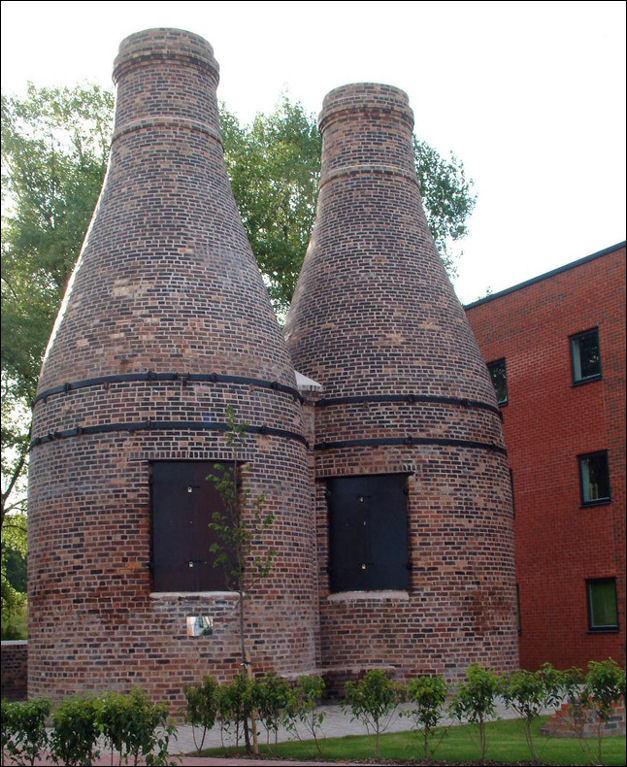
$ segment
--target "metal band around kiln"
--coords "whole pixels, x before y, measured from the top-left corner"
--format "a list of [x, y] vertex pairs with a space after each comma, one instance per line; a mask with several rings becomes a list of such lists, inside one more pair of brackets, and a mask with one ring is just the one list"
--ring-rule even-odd
[[315, 444], [314, 449], [319, 450], [330, 450], [351, 447], [374, 447], [384, 445], [410, 446], [419, 445], [432, 445], [451, 447], [459, 447], [475, 449], [483, 449], [507, 455], [506, 449], [500, 446], [489, 443], [474, 441], [439, 438], [428, 438], [408, 436], [409, 437], [398, 437], [346, 440], [330, 442], [322, 442]]
[[[190, 431], [209, 431], [226, 432], [230, 430], [228, 423], [218, 422], [187, 421], [148, 421], [105, 424], [88, 426], [77, 426], [73, 428], [51, 433], [31, 440], [28, 450], [51, 441], [82, 435], [89, 435], [116, 432], [155, 431], [185, 430]], [[308, 447], [308, 442], [303, 435], [283, 429], [261, 426], [247, 425], [244, 429], [246, 433], [280, 437], [297, 441]]]
[[135, 373], [103, 376], [71, 382], [67, 382], [48, 389], [36, 395], [31, 404], [33, 408], [37, 402], [54, 394], [63, 393], [78, 389], [105, 384], [150, 381], [156, 382], [163, 381], [178, 381], [184, 384], [191, 382], [231, 383], [248, 385], [273, 390], [290, 395], [299, 401], [303, 402], [303, 397], [296, 389], [278, 382], [246, 377], [225, 375], [213, 373], [207, 374], [170, 373], [172, 372], [160, 373], [149, 371], [143, 373]]
[[347, 404], [374, 403], [387, 403], [402, 402], [410, 404], [418, 404], [423, 403], [452, 405], [467, 408], [473, 408], [484, 409], [494, 413], [502, 420], [502, 414], [500, 408], [490, 403], [472, 399], [445, 396], [414, 394], [386, 394], [384, 395], [361, 395], [321, 399], [316, 402], [316, 407], [328, 407]]

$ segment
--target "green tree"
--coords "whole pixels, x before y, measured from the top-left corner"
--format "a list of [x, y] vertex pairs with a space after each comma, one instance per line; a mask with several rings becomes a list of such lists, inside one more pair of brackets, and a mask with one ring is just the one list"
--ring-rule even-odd
[[[245, 613], [246, 599], [255, 589], [261, 580], [267, 577], [271, 571], [277, 551], [270, 547], [264, 546], [261, 540], [265, 531], [269, 529], [274, 521], [274, 515], [263, 511], [266, 494], [260, 493], [252, 497], [245, 483], [246, 467], [242, 459], [248, 423], [237, 423], [233, 406], [228, 405], [225, 410], [227, 429], [224, 436], [231, 456], [230, 464], [214, 464], [215, 473], [208, 476], [207, 480], [213, 482], [224, 504], [223, 510], [214, 510], [208, 523], [210, 529], [216, 533], [217, 541], [211, 544], [210, 549], [214, 556], [213, 567], [222, 567], [225, 572], [227, 587], [238, 593], [239, 633], [241, 666], [240, 677], [252, 677], [250, 658], [246, 642], [246, 622]], [[258, 753], [255, 720], [255, 710], [251, 708], [254, 753]], [[250, 735], [247, 716], [243, 718], [246, 747], [250, 752]]]
[[113, 96], [96, 86], [68, 88], [37, 88], [30, 83], [24, 99], [1, 95], [2, 132], [2, 338], [2, 525], [6, 514], [24, 507], [23, 489], [20, 485], [25, 473], [30, 426], [30, 402], [35, 393], [41, 361], [67, 281], [76, 260], [100, 190], [106, 168], [112, 123]]
[[303, 740], [298, 728], [299, 723], [303, 726], [314, 741], [319, 756], [323, 755], [319, 739], [321, 726], [327, 713], [318, 707], [325, 689], [325, 683], [323, 677], [319, 675], [309, 675], [305, 674], [297, 677], [296, 683], [291, 689], [284, 711], [283, 721], [286, 728], [300, 740]]
[[1, 583], [2, 639], [21, 639], [26, 638], [26, 552], [27, 547], [26, 536], [26, 514], [22, 511], [14, 511], [7, 516], [3, 524], [1, 548]]
[[[185, 721], [191, 724], [194, 744], [199, 754], [202, 750], [207, 732], [214, 726], [218, 714], [219, 702], [219, 684], [213, 675], [204, 675], [200, 685], [190, 685], [184, 684], [184, 693], [186, 700], [186, 706]], [[202, 730], [200, 746], [196, 737], [196, 727]]]
[[248, 237], [262, 273], [275, 309], [280, 312], [286, 312], [293, 293], [312, 229], [315, 214], [320, 163], [321, 142], [315, 119], [306, 114], [301, 104], [284, 97], [277, 109], [269, 115], [258, 114], [250, 125], [242, 126], [235, 116], [222, 107], [221, 122], [226, 162], [234, 194]]
[[414, 719], [416, 731], [422, 732], [424, 761], [429, 761], [434, 749], [430, 751], [429, 742], [433, 731], [438, 723], [448, 690], [448, 686], [441, 675], [422, 675], [408, 681], [405, 693], [405, 700], [414, 706], [404, 716], [410, 716]]
[[267, 735], [267, 745], [269, 746], [271, 733], [274, 732], [274, 743], [276, 748], [278, 737], [278, 730], [290, 699], [291, 692], [289, 682], [273, 673], [267, 673], [262, 677], [254, 680], [252, 687], [253, 704], [259, 720], [264, 725]]
[[399, 688], [386, 674], [382, 669], [370, 669], [357, 682], [347, 681], [345, 687], [345, 709], [350, 709], [353, 719], [357, 719], [363, 723], [369, 732], [375, 732], [375, 758], [380, 761], [380, 735], [389, 725], [392, 717], [399, 703]]
[[596, 725], [597, 745], [596, 764], [602, 764], [602, 727], [609, 722], [614, 713], [614, 707], [621, 702], [621, 697], [623, 698], [622, 705], [625, 706], [625, 669], [620, 667], [612, 658], [602, 661], [590, 661], [585, 679], [585, 687], [591, 707], [596, 717]]
[[475, 663], [471, 663], [467, 668], [465, 681], [459, 685], [451, 701], [450, 708], [451, 713], [461, 722], [465, 721], [478, 724], [482, 764], [486, 759], [486, 722], [494, 716], [497, 695], [499, 691], [499, 677], [490, 669], [485, 669]]
[[534, 672], [523, 669], [518, 670], [507, 675], [502, 678], [501, 689], [506, 705], [514, 710], [522, 720], [524, 728], [526, 740], [534, 761], [539, 764], [540, 760], [533, 738], [533, 724], [548, 706], [557, 706], [560, 701], [560, 688], [559, 684], [560, 674], [549, 663], [545, 663], [541, 668]]

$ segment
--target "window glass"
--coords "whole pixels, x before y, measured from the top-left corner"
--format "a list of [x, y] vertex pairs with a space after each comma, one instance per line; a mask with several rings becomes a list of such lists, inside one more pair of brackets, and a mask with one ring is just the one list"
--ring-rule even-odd
[[507, 384], [506, 375], [505, 358], [501, 358], [501, 359], [487, 363], [487, 366], [492, 380], [496, 395], [498, 404], [505, 404], [507, 401]]
[[327, 499], [329, 515], [329, 565], [330, 587], [331, 592], [358, 590], [409, 589], [409, 559], [406, 504], [406, 474], [330, 478], [327, 482]]
[[613, 578], [605, 579], [591, 580], [587, 582], [588, 596], [589, 628], [593, 630], [614, 629], [618, 628], [618, 620], [616, 596], [616, 580]]
[[598, 329], [596, 328], [573, 336], [571, 338], [571, 352], [572, 362], [573, 382], [576, 383], [594, 379], [600, 377], [601, 371]]
[[608, 463], [606, 450], [596, 453], [580, 456], [579, 457], [581, 488], [581, 499], [583, 504], [587, 504], [609, 500], [610, 496]]

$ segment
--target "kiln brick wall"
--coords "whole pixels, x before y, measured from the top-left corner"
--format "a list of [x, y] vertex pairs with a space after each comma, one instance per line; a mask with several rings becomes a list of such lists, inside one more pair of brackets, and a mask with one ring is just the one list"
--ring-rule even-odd
[[27, 686], [28, 643], [24, 640], [10, 640], [1, 642], [1, 694], [3, 699], [10, 700], [22, 700], [26, 698]]
[[[197, 36], [177, 30], [148, 30], [125, 39], [115, 64], [118, 97], [110, 166], [99, 203], [49, 344], [35, 401], [29, 484], [29, 694], [57, 697], [74, 692], [142, 686], [152, 695], [183, 704], [182, 686], [210, 672], [225, 680], [240, 668], [238, 622], [232, 593], [152, 593], [150, 461], [223, 461], [231, 458], [223, 432], [227, 405], [233, 406], [236, 419], [259, 431], [247, 435], [243, 459], [248, 466], [245, 483], [251, 494], [266, 493], [264, 511], [275, 514], [275, 523], [261, 537], [261, 544], [278, 550], [276, 566], [251, 599], [246, 627], [252, 661], [257, 671], [306, 672], [315, 667], [318, 649], [314, 528], [306, 444], [293, 368], [234, 202], [222, 155], [216, 96], [218, 69], [209, 44]], [[215, 618], [211, 637], [188, 638], [185, 617], [200, 614]]]
[[[521, 614], [520, 659], [523, 668], [536, 668], [547, 660], [560, 667], [585, 666], [588, 660], [610, 657], [625, 663], [625, 246], [611, 248], [553, 273], [467, 307], [466, 312], [486, 362], [506, 358], [508, 401], [502, 408], [505, 436], [514, 482], [516, 562]], [[586, 579], [617, 577], [619, 632], [592, 632], [588, 629]], [[608, 450], [611, 503], [581, 507], [577, 455]], [[572, 384], [569, 336], [595, 327], [599, 329], [602, 378], [579, 385]]]
[[[320, 119], [323, 147], [319, 199], [313, 233], [286, 324], [286, 338], [296, 369], [324, 385], [316, 407], [315, 471], [322, 665], [337, 680], [374, 665], [395, 668], [401, 676], [431, 671], [458, 679], [473, 659], [502, 671], [517, 665], [512, 513], [503, 437], [493, 389], [476, 344], [432, 242], [421, 207], [411, 146], [413, 118], [403, 91], [379, 84], [356, 84], [334, 90], [326, 97]], [[408, 473], [409, 590], [329, 593], [329, 524], [325, 494], [327, 478], [394, 473]]]

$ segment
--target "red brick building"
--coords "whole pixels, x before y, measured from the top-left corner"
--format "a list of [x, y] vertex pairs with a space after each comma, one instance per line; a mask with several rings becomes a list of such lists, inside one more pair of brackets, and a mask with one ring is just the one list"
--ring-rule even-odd
[[560, 667], [585, 666], [588, 660], [609, 657], [625, 663], [625, 246], [624, 242], [466, 306], [466, 313], [492, 375], [502, 414], [514, 495], [516, 570], [519, 598], [521, 667], [534, 668], [547, 660]]

